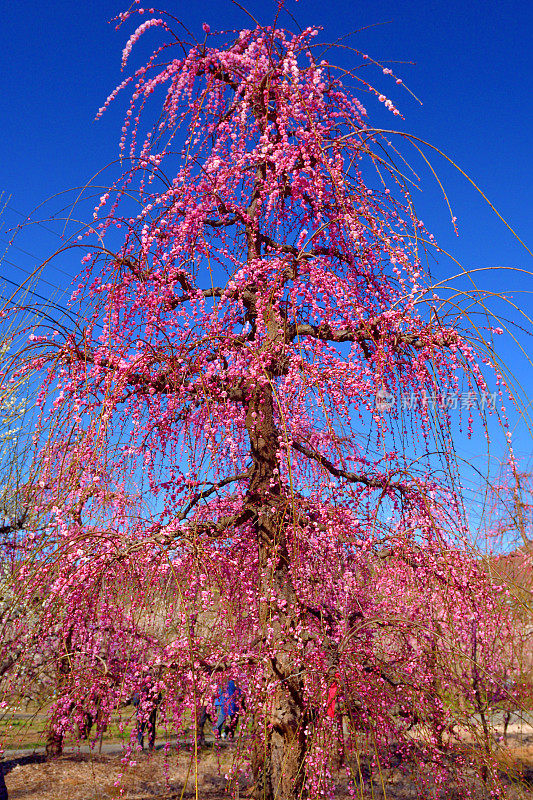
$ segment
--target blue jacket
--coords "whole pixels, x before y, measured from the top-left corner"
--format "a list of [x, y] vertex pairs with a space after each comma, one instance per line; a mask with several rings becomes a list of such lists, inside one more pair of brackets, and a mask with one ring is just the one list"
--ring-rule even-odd
[[242, 693], [240, 689], [236, 684], [234, 680], [230, 679], [220, 687], [219, 693], [215, 701], [215, 706], [219, 706], [223, 711], [226, 716], [232, 716], [238, 713], [240, 709], [240, 700]]

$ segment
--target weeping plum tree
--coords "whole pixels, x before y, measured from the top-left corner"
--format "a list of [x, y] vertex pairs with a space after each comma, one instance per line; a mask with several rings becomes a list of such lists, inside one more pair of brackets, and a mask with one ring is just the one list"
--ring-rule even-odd
[[[406, 183], [381, 132], [372, 127], [354, 85], [397, 115], [394, 104], [353, 74], [320, 59], [312, 27], [296, 35], [274, 26], [244, 30], [224, 44], [205, 24], [203, 42], [180, 40], [163, 17], [142, 22], [123, 49], [124, 66], [137, 39], [150, 28], [158, 28], [167, 42], [118, 89], [132, 89], [120, 146], [128, 170], [101, 197], [90, 224], [75, 245], [85, 246], [84, 270], [71, 304], [79, 312], [78, 331], [37, 335], [30, 347], [32, 369], [48, 370], [41, 395], [43, 430], [52, 430], [42, 453], [39, 508], [50, 515], [41, 554], [30, 566], [36, 581], [49, 558], [62, 578], [53, 585], [65, 609], [104, 604], [112, 580], [141, 587], [127, 602], [138, 615], [160, 593], [166, 665], [181, 676], [175, 691], [169, 682], [162, 707], [174, 704], [178, 730], [183, 708], [197, 709], [217, 674], [238, 678], [247, 697], [248, 748], [257, 795], [266, 799], [317, 796], [335, 781], [332, 763], [345, 757], [354, 781], [396, 761], [411, 765], [421, 794], [443, 781], [452, 764], [465, 787], [476, 759], [483, 760], [483, 780], [496, 780], [490, 760], [490, 730], [471, 729], [484, 740], [479, 750], [447, 761], [445, 742], [497, 685], [506, 651], [493, 643], [512, 640], [512, 620], [464, 543], [466, 525], [453, 458], [447, 404], [426, 400], [455, 394], [463, 386], [482, 394], [487, 389], [470, 332], [462, 330], [424, 280], [420, 254], [433, 240], [415, 214]], [[367, 766], [349, 756], [366, 746]], [[475, 628], [477, 669], [472, 673], [472, 637]], [[438, 478], [432, 453], [440, 454]], [[134, 514], [126, 498], [136, 496]]]

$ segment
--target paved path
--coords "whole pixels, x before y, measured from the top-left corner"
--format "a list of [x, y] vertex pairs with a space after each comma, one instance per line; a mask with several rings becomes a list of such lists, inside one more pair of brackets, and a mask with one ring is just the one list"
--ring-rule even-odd
[[[108, 755], [117, 755], [126, 752], [128, 742], [102, 743], [101, 749], [98, 741], [94, 746], [87, 744], [64, 747], [63, 756], [74, 756], [80, 754], [97, 756], [101, 754]], [[3, 761], [19, 759], [26, 757], [33, 758], [45, 757], [45, 746], [33, 748], [13, 749], [4, 750], [2, 756]], [[179, 741], [174, 736], [173, 738], [156, 740], [155, 747], [156, 752], [162, 750], [166, 747], [175, 748], [179, 745], [182, 749], [191, 749], [192, 744], [190, 739]], [[215, 743], [214, 736], [206, 735], [206, 748], [220, 747], [224, 748], [234, 746], [235, 742], [226, 740], [219, 740]], [[148, 755], [146, 748], [143, 752]]]

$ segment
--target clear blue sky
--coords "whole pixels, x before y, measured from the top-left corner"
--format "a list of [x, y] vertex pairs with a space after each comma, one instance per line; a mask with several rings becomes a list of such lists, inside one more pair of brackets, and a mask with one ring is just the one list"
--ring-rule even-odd
[[[401, 127], [441, 148], [471, 176], [528, 245], [533, 250], [533, 218], [531, 192], [533, 182], [531, 86], [533, 82], [531, 50], [533, 6], [529, 0], [376, 0], [368, 2], [301, 0], [287, 6], [302, 27], [311, 24], [324, 26], [323, 39], [330, 42], [347, 32], [375, 25], [352, 36], [350, 44], [393, 69], [423, 102], [421, 106], [377, 70], [365, 69], [369, 81], [390, 95], [405, 116], [405, 121], [384, 112], [382, 105], [364, 97], [370, 115], [379, 125]], [[116, 158], [125, 101], [120, 101], [99, 122], [93, 122], [96, 111], [123, 76], [120, 71], [121, 50], [135, 23], [130, 22], [118, 32], [108, 20], [127, 6], [113, 0], [53, 0], [49, 3], [22, 0], [4, 4], [0, 37], [0, 89], [2, 100], [2, 158], [0, 162], [0, 189], [11, 199], [0, 223], [0, 241], [6, 239], [6, 229], [19, 221], [14, 209], [25, 214], [53, 194], [86, 183], [99, 169]], [[517, 267], [533, 270], [533, 261], [464, 179], [436, 157], [435, 165], [448, 191], [459, 226], [459, 238], [455, 237], [444, 202], [427, 170], [417, 204], [419, 215], [444, 248], [451, 251], [467, 267]], [[166, 7], [200, 37], [202, 22], [208, 22], [212, 29], [252, 27], [246, 13], [228, 1], [169, 2]], [[11, 249], [0, 266], [1, 276], [20, 283], [38, 260], [43, 261], [61, 242], [41, 227], [32, 227], [16, 240], [21, 250]], [[488, 273], [477, 282], [498, 291], [506, 291], [529, 313], [533, 311], [530, 276]], [[76, 260], [67, 257], [46, 268], [35, 290], [47, 297], [67, 287], [78, 266]], [[509, 366], [524, 382], [524, 394], [533, 398], [533, 371], [513, 349], [507, 334], [498, 340]], [[246, 7], [263, 23], [271, 21], [275, 3], [252, 0]], [[344, 65], [355, 66], [362, 60], [346, 49], [337, 56]], [[524, 432], [517, 449], [528, 457], [533, 448]], [[146, 36], [146, 47], [157, 43], [161, 34], [150, 30]], [[452, 266], [440, 264], [435, 273], [441, 275]], [[134, 50], [132, 66], [141, 63]], [[465, 450], [475, 457], [475, 444]], [[530, 336], [521, 340], [530, 349]], [[285, 25], [295, 28], [287, 15]]]

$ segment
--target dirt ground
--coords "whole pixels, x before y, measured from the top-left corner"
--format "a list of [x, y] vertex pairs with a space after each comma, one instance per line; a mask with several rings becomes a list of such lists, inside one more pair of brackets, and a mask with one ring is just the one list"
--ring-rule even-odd
[[[10, 800], [157, 800], [176, 800], [195, 797], [199, 800], [226, 800], [230, 797], [246, 797], [250, 796], [251, 783], [242, 776], [238, 787], [227, 780], [237, 749], [227, 748], [216, 753], [212, 748], [202, 751], [198, 767], [198, 793], [195, 789], [195, 774], [193, 753], [183, 749], [180, 753], [162, 748], [154, 753], [140, 753], [128, 758], [115, 754], [70, 754], [48, 762], [43, 755], [34, 754], [4, 760], [3, 769]], [[533, 800], [533, 743], [512, 747], [502, 759], [502, 769], [514, 777], [508, 780], [506, 797], [510, 800]], [[355, 797], [361, 800], [387, 798], [393, 800], [430, 800], [426, 793], [420, 794], [413, 780], [398, 769], [385, 770], [379, 780], [370, 781], [367, 777], [363, 786], [357, 786]], [[444, 792], [432, 793], [431, 800], [462, 800], [467, 796], [472, 800], [487, 796], [473, 786], [467, 795], [451, 786]], [[338, 800], [355, 796], [341, 788]]]
[[[140, 753], [126, 760], [119, 755], [67, 755], [48, 761], [41, 755], [23, 757], [4, 762], [5, 780], [10, 800], [89, 800], [163, 798], [196, 797], [194, 763], [190, 753], [167, 754], [162, 750], [154, 754]], [[231, 760], [224, 756], [221, 766], [213, 753], [202, 756], [198, 778], [199, 798], [228, 798], [225, 792], [227, 781], [221, 770], [230, 767]]]

